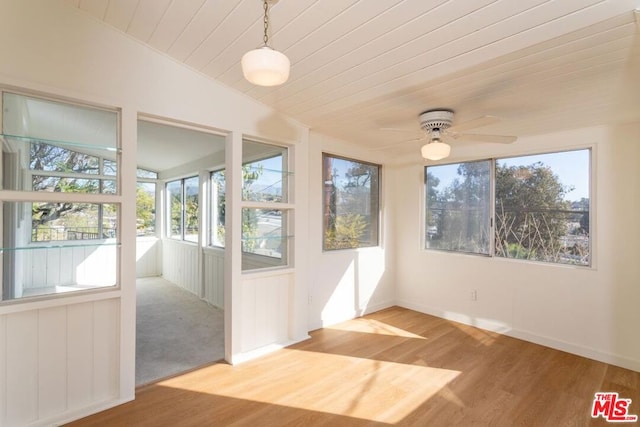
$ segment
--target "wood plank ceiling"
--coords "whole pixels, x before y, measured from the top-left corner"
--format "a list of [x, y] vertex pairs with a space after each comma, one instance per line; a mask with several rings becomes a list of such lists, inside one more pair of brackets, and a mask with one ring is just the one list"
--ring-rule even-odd
[[443, 107], [455, 110], [457, 123], [490, 114], [502, 118], [499, 123], [477, 129], [473, 133], [494, 133], [522, 136], [600, 124], [640, 121], [640, 33], [638, 19], [639, 0], [279, 0], [272, 8], [270, 44], [290, 57], [292, 65], [290, 80], [282, 86], [271, 88], [254, 87], [243, 79], [240, 64], [243, 53], [262, 44], [262, 6], [260, 0], [65, 0], [69, 4], [202, 73], [271, 106], [322, 133], [374, 149], [407, 139], [407, 133], [382, 131], [380, 127], [392, 126], [418, 130], [417, 115], [424, 110]]

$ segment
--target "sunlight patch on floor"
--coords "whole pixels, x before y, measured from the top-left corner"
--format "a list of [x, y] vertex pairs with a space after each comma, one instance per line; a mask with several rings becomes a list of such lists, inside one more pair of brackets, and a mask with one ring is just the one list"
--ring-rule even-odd
[[420, 339], [427, 339], [427, 338], [376, 320], [364, 318], [360, 318], [351, 321], [347, 324], [339, 324], [323, 328], [329, 330], [340, 330], [352, 332], [368, 333], [402, 337]]
[[480, 343], [486, 346], [492, 345], [500, 336], [508, 333], [512, 328], [507, 324], [497, 320], [485, 318], [468, 316], [468, 315], [455, 312], [444, 312], [443, 318], [454, 321], [453, 325], [463, 332], [476, 340]]
[[285, 349], [254, 363], [250, 362], [233, 367], [226, 365], [214, 365], [205, 369], [210, 380], [191, 382], [188, 374], [159, 383], [163, 386], [243, 400], [389, 423], [397, 423], [438, 393], [459, 375], [459, 371], [317, 352]]

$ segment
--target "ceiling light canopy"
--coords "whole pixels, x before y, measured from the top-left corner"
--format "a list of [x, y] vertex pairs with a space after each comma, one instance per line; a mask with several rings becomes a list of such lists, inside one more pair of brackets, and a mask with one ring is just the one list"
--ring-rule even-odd
[[244, 77], [253, 84], [261, 86], [275, 86], [286, 82], [289, 76], [290, 68], [290, 61], [284, 54], [268, 46], [268, 30], [269, 20], [268, 13], [269, 1], [274, 3], [278, 0], [264, 0], [263, 4], [264, 12], [264, 27], [263, 46], [245, 53], [242, 58], [241, 63]]

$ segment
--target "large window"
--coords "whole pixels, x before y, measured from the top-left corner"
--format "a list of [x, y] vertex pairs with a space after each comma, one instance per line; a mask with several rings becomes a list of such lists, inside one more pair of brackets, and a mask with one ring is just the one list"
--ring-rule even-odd
[[379, 203], [379, 184], [380, 166], [351, 159], [323, 154], [323, 181], [324, 185], [323, 204], [323, 244], [324, 250], [346, 249], [378, 245]]
[[2, 203], [2, 300], [76, 291], [117, 285], [119, 236], [118, 230], [121, 198], [117, 187], [119, 158], [118, 115], [115, 111], [13, 93], [3, 92], [2, 97], [2, 153], [1, 157], [2, 181], [1, 195]]
[[198, 223], [199, 206], [198, 197], [199, 186], [198, 185], [199, 180], [197, 176], [193, 177], [167, 182], [166, 186], [167, 202], [167, 217], [169, 217], [167, 234], [170, 238], [193, 242], [197, 242], [199, 230]]
[[[536, 261], [590, 266], [590, 149], [579, 150], [448, 165], [429, 166], [425, 168], [426, 180], [426, 199], [425, 248], [466, 252]], [[492, 197], [491, 186], [492, 182], [495, 189]], [[493, 167], [493, 181], [489, 178]]]

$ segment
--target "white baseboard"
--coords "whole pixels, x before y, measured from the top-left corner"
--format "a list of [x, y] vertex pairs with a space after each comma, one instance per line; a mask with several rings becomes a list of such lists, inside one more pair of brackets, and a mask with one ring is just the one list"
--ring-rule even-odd
[[385, 309], [397, 305], [395, 301], [387, 301], [385, 302], [369, 305], [352, 310], [348, 312], [340, 312], [340, 316], [333, 316], [321, 319], [321, 328], [327, 327], [343, 322], [350, 320]]
[[609, 364], [640, 372], [640, 360], [637, 360], [591, 348], [567, 342], [544, 336], [527, 331], [515, 329], [505, 324], [472, 318], [466, 314], [453, 313], [440, 309], [426, 306], [407, 301], [398, 301], [396, 305], [402, 307], [456, 322], [465, 324], [537, 344]]
[[308, 335], [303, 337], [303, 338], [280, 343], [276, 343], [267, 345], [250, 351], [233, 355], [232, 360], [228, 361], [231, 365], [236, 365], [258, 358], [286, 347], [306, 340], [312, 338]]
[[83, 408], [71, 411], [48, 418], [39, 420], [29, 424], [29, 427], [44, 426], [60, 426], [71, 422], [97, 413], [123, 404], [134, 400], [133, 396], [125, 399], [115, 399], [88, 406]]

